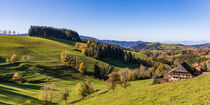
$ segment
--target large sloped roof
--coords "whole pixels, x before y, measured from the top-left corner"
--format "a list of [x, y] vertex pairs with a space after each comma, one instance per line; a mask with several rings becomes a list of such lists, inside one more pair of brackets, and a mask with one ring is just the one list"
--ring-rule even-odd
[[193, 70], [187, 63], [183, 62], [183, 63], [174, 68], [170, 71], [169, 72], [169, 73], [173, 72], [182, 73], [191, 73], [193, 76], [194, 72]]

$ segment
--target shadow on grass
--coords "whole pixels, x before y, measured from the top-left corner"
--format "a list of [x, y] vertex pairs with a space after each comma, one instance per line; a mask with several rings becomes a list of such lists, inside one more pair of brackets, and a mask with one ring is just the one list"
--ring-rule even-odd
[[83, 97], [79, 99], [69, 103], [67, 104], [69, 105], [82, 101], [85, 97]]
[[81, 74], [76, 70], [72, 68], [65, 66], [46, 66], [38, 65], [40, 66], [36, 66], [44, 70], [40, 71], [40, 74], [47, 75], [45, 76], [50, 76], [56, 78], [62, 79], [65, 80], [82, 80], [86, 78], [82, 78], [86, 76], [82, 74]]
[[18, 104], [23, 104], [26, 100], [30, 100], [34, 103], [40, 103], [40, 101], [38, 99], [25, 95], [11, 91], [11, 89], [0, 86], [0, 95], [1, 93], [0, 99], [2, 99], [6, 101], [12, 101], [17, 103]]
[[[23, 84], [9, 83], [2, 83], [2, 85], [10, 86], [23, 89], [29, 89], [38, 90], [42, 87], [41, 86], [33, 85]], [[1, 88], [1, 87], [0, 86], [0, 88]]]
[[5, 61], [5, 59], [1, 57], [0, 58], [0, 63], [6, 62]]
[[74, 46], [75, 44], [75, 42], [70, 40], [61, 39], [57, 38], [47, 37], [49, 38], [44, 38], [46, 39], [55, 41], [67, 44]]
[[105, 59], [103, 59], [101, 60], [111, 65], [120, 67], [124, 68], [135, 69], [139, 67], [139, 65], [137, 64], [126, 63], [123, 61], [119, 59], [103, 58]]
[[102, 92], [97, 95], [98, 96], [106, 93], [110, 91], [108, 90], [103, 92]]
[[19, 66], [20, 64], [20, 62], [16, 62], [18, 63], [10, 63], [2, 65], [0, 65], [0, 68], [5, 68], [10, 67]]
[[[67, 104], [69, 105], [82, 101], [83, 99], [92, 98], [96, 96], [98, 96], [104, 94], [108, 92], [108, 91], [109, 90], [105, 91], [94, 96], [89, 96], [83, 97], [79, 99], [69, 103]], [[101, 89], [97, 89], [95, 92], [99, 91]]]
[[0, 105], [11, 105], [13, 104], [8, 104], [1, 102], [0, 101]]

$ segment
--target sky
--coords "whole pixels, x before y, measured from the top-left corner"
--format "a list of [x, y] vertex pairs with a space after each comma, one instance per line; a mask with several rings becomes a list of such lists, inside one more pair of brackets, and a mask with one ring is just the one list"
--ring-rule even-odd
[[189, 40], [193, 41], [204, 40], [210, 40], [210, 0], [0, 0], [0, 30], [14, 30], [21, 33], [27, 33], [27, 32], [31, 25], [51, 26], [59, 28], [68, 28], [77, 31], [81, 35], [90, 36], [102, 39], [118, 40], [135, 41], [139, 40], [146, 41], [178, 41]]

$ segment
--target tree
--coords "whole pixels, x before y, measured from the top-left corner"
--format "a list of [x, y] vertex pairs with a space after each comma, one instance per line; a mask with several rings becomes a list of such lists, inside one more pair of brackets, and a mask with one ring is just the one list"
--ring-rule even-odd
[[85, 65], [84, 62], [81, 62], [79, 68], [79, 72], [81, 73], [85, 73], [86, 71]]
[[12, 33], [10, 29], [8, 32], [8, 34], [11, 34]]
[[12, 78], [12, 81], [17, 82], [15, 83], [21, 82], [22, 78], [22, 75], [20, 73], [16, 72], [15, 72]]
[[42, 88], [41, 86], [39, 97], [39, 99], [43, 101], [44, 103], [45, 101], [45, 105], [47, 105], [48, 102], [52, 103], [53, 99], [53, 95], [54, 97], [53, 93], [55, 90], [56, 85], [54, 84], [45, 84]]
[[120, 76], [121, 86], [126, 90], [127, 87], [131, 85], [128, 83], [128, 72], [124, 71], [126, 72], [120, 72], [119, 74]]
[[99, 68], [98, 64], [94, 64], [94, 77], [99, 78], [100, 78], [100, 66]]
[[6, 60], [6, 63], [10, 63], [10, 59], [8, 57]]
[[43, 26], [31, 26], [28, 32], [29, 36], [44, 37], [52, 37], [64, 39], [69, 40], [77, 41], [81, 41], [81, 40], [77, 32], [69, 29], [61, 28], [63, 29], [58, 28]]
[[17, 61], [17, 57], [16, 54], [14, 54], [10, 57], [10, 61], [13, 63], [15, 63]]
[[12, 32], [14, 36], [16, 33], [15, 31]]
[[205, 62], [202, 69], [204, 70], [202, 71], [207, 71], [208, 67], [207, 69], [207, 65], [206, 62]]
[[61, 58], [60, 56], [61, 60], [61, 63], [67, 66], [69, 66], [73, 68], [75, 68], [75, 62], [76, 58], [74, 56], [71, 52], [66, 50], [67, 51], [62, 51], [61, 54]]
[[93, 93], [94, 91], [94, 89], [92, 83], [88, 81], [84, 82], [82, 82], [77, 84], [76, 86], [76, 90], [78, 94], [84, 97], [89, 95]]
[[152, 85], [157, 84], [157, 76], [155, 75], [154, 74], [153, 81]]
[[161, 65], [156, 69], [155, 73], [157, 77], [163, 77], [167, 69], [166, 66], [162, 65], [164, 64], [159, 64]]
[[21, 61], [24, 62], [28, 62], [33, 58], [29, 55], [25, 55], [21, 57]]
[[7, 34], [7, 30], [5, 30], [4, 29], [3, 34]]
[[61, 100], [65, 101], [65, 104], [67, 105], [69, 103], [67, 101], [69, 96], [70, 90], [66, 89], [65, 90], [61, 92]]
[[113, 71], [110, 75], [108, 80], [107, 81], [108, 85], [108, 89], [112, 89], [114, 92], [114, 90], [118, 83], [120, 83], [120, 79], [119, 74], [118, 74], [114, 72]]

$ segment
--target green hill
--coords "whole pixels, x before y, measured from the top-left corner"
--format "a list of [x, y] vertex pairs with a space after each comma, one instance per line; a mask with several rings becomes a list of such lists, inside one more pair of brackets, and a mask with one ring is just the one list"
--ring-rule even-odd
[[131, 82], [131, 87], [130, 87], [126, 90], [119, 88], [114, 92], [110, 91], [108, 93], [93, 97], [83, 101], [77, 103], [77, 105], [87, 105], [85, 104], [94, 105], [102, 104], [105, 105], [156, 105], [205, 105], [209, 105], [210, 103], [210, 89], [209, 91], [210, 86], [209, 82], [210, 78], [209, 74], [204, 76], [202, 76], [186, 80], [175, 82], [159, 84], [155, 85], [151, 85], [152, 81], [153, 80], [143, 80]]
[[[110, 59], [119, 62], [112, 62], [105, 60], [101, 61], [84, 55], [80, 52], [74, 48], [75, 42], [61, 39], [51, 38], [26, 37], [22, 36], [7, 36], [1, 35], [0, 38], [0, 82], [4, 82], [6, 80], [10, 80], [15, 72], [20, 72], [23, 76], [23, 84], [17, 84], [1, 83], [0, 90], [1, 88], [0, 97], [0, 103], [11, 104], [22, 104], [28, 99], [33, 100], [31, 101], [38, 104], [38, 96], [40, 87], [47, 83], [56, 83], [57, 87], [62, 89], [67, 88], [74, 90], [74, 89], [75, 85], [79, 82], [88, 80], [99, 84], [95, 86], [101, 86], [101, 84], [105, 84], [105, 82], [101, 82], [97, 79], [90, 75], [90, 76], [83, 74], [78, 73], [77, 71], [69, 67], [66, 67], [60, 64], [60, 53], [64, 50], [69, 50], [73, 54], [77, 56], [82, 60], [86, 62], [88, 72], [93, 73], [93, 68], [95, 63], [96, 63], [105, 67], [112, 66], [112, 71], [117, 71], [122, 68], [127, 67], [132, 65], [123, 62], [119, 60]], [[12, 55], [16, 54], [19, 61], [23, 55], [30, 55], [32, 58], [29, 63], [18, 62], [14, 64], [5, 63], [6, 59]], [[73, 101], [81, 97], [72, 98]], [[77, 93], [73, 90], [73, 94]], [[57, 98], [56, 102], [60, 101]], [[116, 64], [120, 62], [120, 65]], [[138, 66], [133, 65], [136, 67]]]
[[[210, 85], [209, 86], [210, 75], [202, 76], [182, 81], [155, 85], [151, 85], [152, 79], [135, 81], [131, 82], [131, 87], [129, 87], [125, 90], [119, 86], [114, 91], [107, 91], [107, 84], [105, 81], [97, 79], [90, 75], [81, 74], [71, 68], [60, 65], [60, 53], [64, 50], [68, 50], [81, 59], [88, 63], [87, 67], [89, 72], [93, 72], [93, 65], [96, 63], [106, 66], [113, 65], [113, 71], [117, 71], [122, 68], [134, 68], [139, 65], [135, 65], [127, 64], [119, 60], [115, 59], [108, 59], [108, 58], [100, 60], [94, 59], [90, 57], [85, 56], [74, 48], [74, 42], [60, 39], [52, 38], [45, 39], [45, 38], [32, 37], [14, 36], [0, 36], [0, 79], [10, 79], [15, 72], [20, 72], [23, 76], [23, 83], [18, 84], [10, 83], [0, 83], [0, 104], [5, 105], [12, 105], [16, 104], [21, 105], [27, 100], [31, 100], [33, 105], [37, 105], [41, 104], [38, 98], [39, 97], [40, 87], [46, 84], [56, 84], [56, 90], [54, 94], [57, 96], [53, 99], [54, 104], [59, 104], [64, 105], [64, 102], [59, 100], [60, 91], [66, 89], [71, 89], [70, 97], [67, 101], [71, 104], [86, 105], [96, 105], [100, 104], [105, 105], [122, 105], [126, 104], [131, 105], [143, 105], [147, 104], [151, 105], [156, 104], [164, 105], [171, 104], [175, 105], [184, 104], [193, 104], [197, 105], [202, 104], [208, 104], [210, 101], [209, 97], [210, 89], [209, 91]], [[96, 92], [87, 97], [83, 98], [76, 93], [75, 89], [75, 85], [80, 82], [88, 80], [92, 82], [96, 91]], [[5, 59], [11, 56], [12, 54], [16, 54], [19, 59], [24, 55], [29, 55], [33, 57], [29, 63], [18, 62], [14, 64], [9, 64], [5, 63]], [[144, 55], [132, 52], [136, 57], [147, 58]]]

